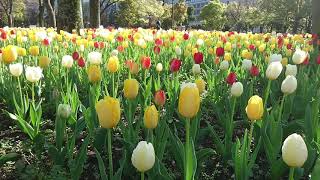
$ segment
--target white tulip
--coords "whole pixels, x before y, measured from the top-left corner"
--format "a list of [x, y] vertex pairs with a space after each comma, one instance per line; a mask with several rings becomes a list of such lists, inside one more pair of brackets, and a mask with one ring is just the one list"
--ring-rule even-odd
[[242, 68], [248, 71], [251, 69], [252, 65], [252, 61], [247, 59], [244, 59], [242, 62]]
[[243, 86], [241, 82], [236, 82], [235, 84], [234, 82], [231, 88], [231, 95], [237, 97], [241, 96], [243, 92]]
[[268, 79], [273, 80], [277, 79], [281, 73], [283, 68], [282, 64], [279, 62], [273, 62], [271, 63], [270, 63], [266, 71], [266, 75]]
[[285, 75], [288, 76], [289, 75], [296, 76], [297, 72], [297, 67], [298, 66], [289, 64], [286, 66], [286, 70]]
[[84, 45], [80, 45], [80, 50], [82, 53], [85, 49]]
[[90, 64], [98, 65], [101, 64], [102, 60], [102, 54], [99, 52], [97, 52], [93, 51], [95, 52], [90, 52], [88, 55], [88, 60]]
[[161, 72], [163, 69], [163, 65], [160, 63], [159, 62], [156, 66], [156, 71]]
[[111, 56], [118, 56], [118, 50], [114, 49], [116, 50], [114, 50], [111, 52]]
[[200, 74], [201, 70], [200, 65], [198, 64], [194, 64], [192, 68], [193, 75], [194, 74]]
[[40, 80], [40, 78], [42, 78], [43, 77], [42, 70], [40, 67], [34, 67], [28, 66], [27, 68], [26, 66], [25, 73], [26, 79], [30, 82], [34, 83]]
[[280, 54], [272, 54], [270, 57], [270, 63], [275, 62], [281, 62], [282, 60], [282, 55]]
[[180, 47], [178, 46], [176, 46], [175, 49], [175, 51], [177, 55], [181, 55], [182, 53], [182, 51]]
[[62, 57], [62, 66], [67, 68], [71, 68], [73, 64], [73, 60], [72, 56], [68, 55], [66, 55]]
[[227, 70], [229, 67], [229, 62], [225, 60], [223, 60], [220, 64], [219, 68], [222, 70]]
[[202, 46], [204, 44], [204, 40], [202, 39], [197, 39], [196, 45], [197, 43], [198, 46]]
[[306, 59], [308, 55], [305, 51], [298, 49], [297, 48], [292, 57], [292, 59], [293, 63], [295, 64], [299, 64], [303, 63], [305, 59]]
[[297, 88], [297, 78], [296, 80], [295, 76], [289, 75], [283, 80], [281, 87], [281, 91], [285, 94], [290, 94], [294, 92]]
[[295, 133], [290, 135], [285, 139], [285, 140], [282, 146], [282, 157], [284, 161], [288, 166], [293, 167], [302, 167], [305, 162], [306, 161], [308, 156], [308, 152], [307, 147], [302, 137], [299, 135]]
[[22, 74], [23, 70], [23, 65], [21, 63], [18, 63], [14, 64], [10, 64], [9, 67], [10, 73], [14, 76], [18, 77]]
[[197, 87], [196, 83], [188, 83], [182, 82], [181, 86], [180, 87], [180, 92], [182, 92], [184, 88], [197, 88]]
[[133, 151], [131, 159], [133, 166], [139, 170], [137, 171], [144, 172], [152, 168], [155, 162], [155, 154], [153, 145], [150, 143], [145, 142], [147, 141], [140, 141], [137, 146]]
[[57, 112], [58, 116], [60, 116], [62, 118], [66, 119], [70, 117], [71, 113], [71, 108], [69, 104], [59, 104], [58, 107]]

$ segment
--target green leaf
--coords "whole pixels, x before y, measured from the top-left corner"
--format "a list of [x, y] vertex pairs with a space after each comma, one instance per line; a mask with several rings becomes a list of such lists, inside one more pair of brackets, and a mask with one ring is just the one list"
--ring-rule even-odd
[[87, 136], [81, 146], [78, 156], [77, 156], [75, 164], [76, 164], [75, 169], [72, 170], [73, 179], [78, 180], [80, 177], [82, 173], [84, 164], [86, 160], [87, 154], [87, 149], [89, 142], [90, 137], [88, 136]]
[[313, 169], [311, 176], [311, 180], [319, 180], [320, 178], [320, 157], [318, 157], [318, 158]]
[[197, 152], [196, 153], [197, 161], [198, 167], [197, 165], [196, 176], [194, 177], [199, 177], [199, 173], [200, 174], [202, 169], [201, 168], [201, 164], [207, 160], [209, 159], [209, 157], [215, 154], [213, 149], [209, 148], [204, 148], [206, 149], [202, 149]]
[[15, 153], [10, 153], [2, 155], [1, 154], [0, 161], [0, 166], [4, 164], [9, 161], [16, 161], [20, 156], [19, 154]]
[[216, 149], [218, 152], [218, 154], [223, 155], [225, 151], [224, 146], [221, 140], [217, 134], [214, 129], [210, 124], [211, 123], [207, 122], [207, 126], [208, 126], [210, 133], [211, 131], [211, 136], [213, 139], [215, 146], [216, 144]]
[[96, 148], [94, 148], [98, 162], [99, 170], [101, 178], [101, 180], [106, 180], [108, 179], [107, 176], [105, 169], [106, 169], [103, 161], [99, 152]]

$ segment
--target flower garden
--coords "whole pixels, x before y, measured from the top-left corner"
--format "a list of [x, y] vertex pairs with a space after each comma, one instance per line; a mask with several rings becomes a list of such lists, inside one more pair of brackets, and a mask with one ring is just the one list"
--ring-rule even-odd
[[305, 179], [320, 180], [320, 59], [317, 36], [310, 34], [290, 34], [270, 33], [262, 34], [193, 30], [185, 31], [142, 29], [114, 29], [110, 28], [84, 29], [70, 33], [49, 28], [2, 28], [0, 32], [0, 124], [1, 136], [0, 157], [0, 179], [172, 179], [235, 179], [239, 180], [254, 179]]

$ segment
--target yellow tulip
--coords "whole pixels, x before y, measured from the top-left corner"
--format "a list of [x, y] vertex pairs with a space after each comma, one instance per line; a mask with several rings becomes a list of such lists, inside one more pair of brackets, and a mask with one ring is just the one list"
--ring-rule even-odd
[[200, 98], [199, 91], [195, 83], [189, 83], [187, 84], [183, 84], [181, 89], [182, 89], [180, 93], [178, 105], [178, 110], [181, 115], [186, 118], [191, 118], [195, 117], [199, 110], [200, 106]]
[[229, 61], [232, 59], [231, 53], [227, 52], [226, 52], [224, 56], [224, 60]]
[[91, 83], [95, 83], [100, 81], [101, 79], [101, 71], [99, 66], [95, 65], [90, 65], [88, 69], [88, 78]]
[[111, 56], [109, 59], [106, 67], [109, 72], [114, 73], [118, 71], [119, 67], [119, 60], [117, 56]]
[[281, 63], [284, 67], [285, 66], [288, 64], [288, 58], [284, 57], [283, 59], [282, 57]]
[[259, 47], [259, 52], [264, 52], [264, 51], [266, 48], [266, 44], [261, 44]]
[[159, 118], [159, 114], [155, 106], [153, 105], [148, 107], [147, 107], [144, 113], [144, 123], [145, 127], [149, 129], [153, 129], [157, 127], [158, 122]]
[[101, 127], [106, 128], [111, 128], [115, 127], [118, 123], [119, 122], [121, 113], [120, 112], [120, 104], [118, 100], [118, 99], [107, 96], [103, 99], [97, 102], [95, 106], [99, 121]]
[[34, 56], [38, 56], [40, 51], [38, 46], [31, 46], [29, 49], [29, 53]]
[[18, 55], [21, 56], [26, 56], [26, 49], [24, 48], [18, 48]]
[[205, 81], [203, 79], [199, 78], [200, 79], [196, 79], [195, 82], [199, 91], [200, 95], [201, 94], [204, 92], [206, 85]]
[[9, 64], [16, 60], [18, 58], [18, 54], [17, 49], [15, 46], [9, 45], [3, 49], [2, 52], [2, 59], [4, 63]]
[[262, 118], [264, 111], [263, 102], [262, 98], [256, 95], [254, 95], [249, 99], [248, 104], [246, 108], [246, 112], [249, 119], [252, 121], [258, 120]]
[[42, 56], [40, 57], [39, 58], [39, 66], [43, 69], [48, 67], [51, 61], [52, 60], [48, 57], [46, 56]]
[[126, 79], [124, 82], [124, 96], [128, 99], [135, 99], [138, 94], [139, 86], [139, 84], [137, 80], [135, 79]]

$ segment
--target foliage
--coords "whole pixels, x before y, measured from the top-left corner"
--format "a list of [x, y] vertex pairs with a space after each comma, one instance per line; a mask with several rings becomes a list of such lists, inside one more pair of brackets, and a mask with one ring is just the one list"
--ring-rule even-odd
[[218, 0], [212, 0], [205, 6], [203, 8], [200, 13], [200, 19], [202, 20], [203, 24], [204, 27], [209, 30], [211, 29], [220, 30], [223, 28], [225, 21], [224, 11], [225, 9], [224, 4], [220, 3], [220, 1]]

